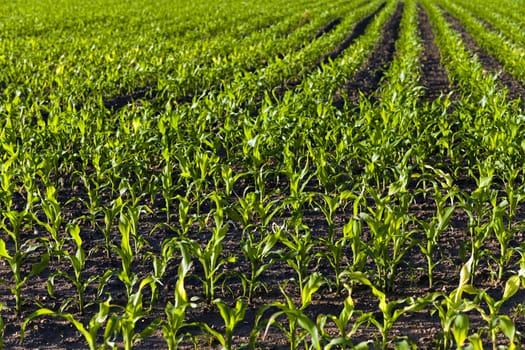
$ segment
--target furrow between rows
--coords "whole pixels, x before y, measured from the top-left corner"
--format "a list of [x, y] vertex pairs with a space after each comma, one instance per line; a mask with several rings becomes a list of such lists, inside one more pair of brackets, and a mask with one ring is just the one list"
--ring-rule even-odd
[[[370, 98], [373, 92], [377, 90], [381, 80], [385, 73], [389, 64], [393, 59], [395, 51], [395, 44], [398, 38], [404, 3], [399, 3], [395, 13], [389, 20], [383, 30], [382, 40], [377, 44], [376, 48], [367, 61], [345, 85], [344, 88], [348, 96], [348, 101], [353, 104], [359, 104], [359, 99], [361, 94]], [[335, 101], [336, 106], [339, 101]]]
[[508, 93], [507, 98], [511, 100], [519, 98], [525, 99], [525, 88], [507, 72], [504, 69], [500, 62], [480, 47], [458, 19], [453, 16], [444, 10], [443, 14], [446, 19], [454, 30], [459, 33], [467, 49], [474, 53], [478, 58], [486, 71], [493, 73], [498, 74], [498, 81], [503, 85], [508, 88]]
[[425, 93], [422, 97], [422, 101], [431, 102], [440, 97], [441, 96], [449, 94], [452, 90], [450, 84], [448, 73], [445, 68], [441, 63], [441, 56], [438, 48], [435, 42], [435, 37], [429, 19], [428, 15], [422, 7], [419, 7], [418, 12], [418, 17], [419, 31], [422, 43], [424, 47], [420, 58], [421, 68], [421, 83], [424, 88]]

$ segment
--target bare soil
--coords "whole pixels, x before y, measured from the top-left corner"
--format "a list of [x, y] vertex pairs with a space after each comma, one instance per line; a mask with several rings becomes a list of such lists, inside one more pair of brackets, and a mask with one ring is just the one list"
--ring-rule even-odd
[[[319, 58], [316, 63], [309, 68], [309, 71], [313, 71], [318, 68], [324, 63], [325, 64], [330, 60], [334, 60], [338, 57], [355, 42], [355, 40], [364, 34], [368, 26], [373, 19], [384, 7], [387, 3], [382, 3], [375, 11], [358, 22], [347, 35], [342, 42], [337, 45], [332, 51]], [[302, 79], [298, 77], [287, 80], [273, 90], [276, 97], [282, 97], [286, 91], [290, 91], [301, 84]], [[320, 30], [324, 32], [324, 29]]]
[[327, 63], [329, 59], [333, 60], [337, 58], [345, 50], [359, 37], [365, 33], [366, 29], [372, 20], [384, 7], [386, 4], [385, 2], [378, 7], [376, 11], [369, 15], [364, 18], [357, 23], [347, 37], [331, 52], [325, 55], [321, 61], [322, 62]]
[[317, 31], [314, 37], [314, 39], [317, 39], [335, 29], [341, 22], [342, 18], [341, 17], [337, 17], [330, 21], [324, 26]]
[[441, 56], [438, 48], [435, 42], [435, 37], [426, 11], [419, 5], [418, 14], [419, 16], [418, 21], [420, 34], [423, 46], [423, 49], [420, 61], [422, 70], [421, 77], [421, 83], [425, 89], [425, 93], [421, 100], [428, 102], [431, 102], [440, 97], [448, 94], [452, 91], [447, 71], [441, 63]]
[[384, 75], [387, 69], [389, 64], [393, 59], [395, 51], [395, 43], [399, 35], [399, 28], [402, 16], [404, 3], [399, 3], [395, 13], [388, 21], [383, 30], [382, 40], [377, 45], [375, 50], [369, 57], [367, 61], [346, 84], [344, 88], [348, 95], [348, 101], [358, 106], [361, 94], [373, 100], [372, 93], [378, 89], [381, 79]]

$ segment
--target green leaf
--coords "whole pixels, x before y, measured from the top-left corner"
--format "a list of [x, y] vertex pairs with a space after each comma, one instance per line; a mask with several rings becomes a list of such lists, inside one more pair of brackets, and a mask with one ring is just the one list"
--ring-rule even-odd
[[412, 343], [411, 345], [409, 342], [410, 341], [404, 340], [401, 341], [396, 343], [395, 346], [395, 350], [408, 350], [417, 349], [416, 345]]
[[514, 323], [509, 317], [505, 315], [501, 315], [500, 317], [499, 315], [499, 323], [502, 331], [508, 339], [512, 342], [513, 342], [516, 334], [516, 331]]
[[312, 344], [315, 349], [321, 350], [320, 337], [319, 331], [316, 326], [314, 322], [303, 313], [297, 310], [289, 310], [285, 311], [288, 316], [296, 319], [299, 326], [307, 331], [308, 335], [310, 335]]
[[462, 346], [468, 336], [468, 332], [470, 327], [469, 317], [465, 314], [460, 314], [458, 315], [457, 315], [454, 321], [453, 333], [456, 343], [458, 347]]
[[5, 259], [11, 260], [12, 258], [9, 254], [6, 248], [6, 246], [5, 242], [1, 237], [0, 240], [0, 257], [7, 258]]
[[468, 261], [462, 266], [460, 273], [460, 280], [458, 288], [455, 291], [455, 295], [454, 300], [456, 303], [459, 302], [460, 298], [465, 286], [467, 285], [471, 276], [472, 271], [472, 267], [474, 259], [474, 255], [472, 254]]
[[110, 309], [110, 301], [108, 300], [99, 304], [99, 309], [98, 313], [94, 316], [92, 318], [89, 323], [89, 325], [90, 331], [97, 330], [98, 330], [103, 323], [106, 322]]
[[75, 242], [77, 246], [77, 247], [81, 247], [82, 243], [83, 243], [81, 238], [80, 235], [80, 228], [78, 224], [76, 224], [68, 227], [68, 231], [71, 236]]
[[49, 253], [44, 253], [41, 257], [40, 262], [32, 266], [31, 272], [30, 275], [33, 276], [40, 274], [49, 264], [49, 258], [50, 260]]
[[324, 350], [330, 350], [334, 347], [336, 347], [336, 349], [368, 349], [368, 345], [364, 347], [357, 347], [349, 340], [342, 337], [338, 337], [330, 340], [328, 344], [324, 346]]
[[150, 323], [147, 327], [138, 334], [134, 340], [135, 341], [145, 339], [152, 336], [155, 332], [156, 331], [161, 328], [162, 323], [160, 319], [156, 319]]
[[482, 176], [480, 180], [479, 187], [480, 188], [484, 188], [489, 187], [492, 181], [492, 179], [493, 177], [491, 173], [489, 176]]
[[502, 300], [506, 300], [510, 298], [517, 293], [520, 287], [520, 282], [521, 284], [520, 278], [518, 275], [514, 275], [509, 278], [506, 283], [504, 293], [502, 299]]
[[54, 291], [54, 281], [55, 275], [52, 275], [48, 278], [47, 283], [47, 289], [48, 293], [51, 298], [55, 298]]
[[473, 350], [484, 350], [483, 344], [479, 334], [474, 334], [469, 337], [468, 336], [469, 343], [470, 343], [468, 348], [466, 349]]
[[301, 308], [303, 309], [311, 304], [312, 297], [319, 289], [324, 283], [322, 276], [318, 273], [313, 273], [308, 279], [306, 283], [305, 283], [301, 292], [301, 296], [302, 302]]

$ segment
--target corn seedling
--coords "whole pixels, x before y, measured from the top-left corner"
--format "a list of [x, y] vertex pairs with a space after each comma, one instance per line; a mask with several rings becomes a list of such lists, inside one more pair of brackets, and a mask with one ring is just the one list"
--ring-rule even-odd
[[212, 229], [212, 235], [205, 247], [202, 247], [199, 242], [186, 240], [182, 240], [181, 244], [188, 246], [192, 255], [196, 257], [204, 270], [204, 275], [202, 278], [198, 277], [203, 284], [206, 301], [210, 304], [215, 297], [217, 283], [226, 275], [220, 270], [226, 263], [235, 261], [235, 256], [227, 257], [221, 257], [223, 249], [223, 242], [228, 232], [228, 223], [224, 223], [223, 201], [219, 194], [213, 193], [211, 197], [215, 201], [216, 209], [213, 215], [215, 225]]
[[248, 302], [251, 303], [254, 295], [258, 288], [262, 287], [262, 288], [266, 289], [265, 283], [259, 280], [266, 270], [270, 268], [274, 260], [274, 256], [277, 252], [273, 250], [279, 238], [277, 233], [273, 230], [269, 232], [265, 231], [258, 236], [256, 233], [248, 231], [245, 235], [245, 237], [241, 243], [241, 248], [244, 255], [250, 264], [250, 272], [248, 277], [246, 277], [246, 281], [248, 293]]
[[343, 308], [339, 315], [326, 315], [321, 317], [323, 325], [325, 325], [329, 319], [338, 328], [339, 335], [330, 339], [330, 342], [324, 348], [328, 350], [334, 347], [365, 348], [369, 348], [369, 341], [364, 341], [358, 344], [353, 344], [352, 339], [360, 327], [370, 323], [371, 313], [365, 313], [359, 310], [356, 310], [354, 301], [352, 297], [352, 289], [349, 285], [345, 283], [345, 287], [348, 293], [348, 294], [344, 300]]
[[[21, 231], [29, 215], [25, 210], [21, 212], [15, 211], [10, 211], [2, 213], [4, 220], [0, 223], [0, 227], [11, 239], [9, 247], [4, 239], [0, 238], [0, 257], [7, 262], [13, 275], [13, 284], [10, 289], [15, 298], [16, 310], [17, 315], [20, 315], [22, 308], [22, 289], [29, 279], [38, 274], [48, 266], [50, 257], [48, 252], [41, 254], [39, 261], [32, 266], [30, 272], [24, 274], [23, 267], [25, 266], [27, 258], [33, 253], [38, 251], [42, 245], [35, 239], [22, 241]], [[5, 222], [6, 218], [10, 223]]]
[[392, 288], [396, 273], [397, 268], [405, 254], [413, 243], [411, 239], [412, 231], [408, 230], [408, 224], [411, 220], [407, 212], [411, 195], [405, 192], [397, 194], [397, 198], [388, 196], [381, 199], [377, 193], [373, 192], [371, 194], [375, 202], [375, 208], [368, 208], [370, 213], [360, 213], [360, 218], [369, 226], [371, 233], [371, 243], [368, 248], [369, 252], [369, 256], [373, 258], [377, 271], [377, 279], [383, 289], [388, 290]]
[[[274, 347], [275, 332], [293, 349], [378, 348], [382, 349], [520, 347], [524, 306], [520, 300], [524, 274], [518, 260], [525, 251], [523, 239], [525, 151], [525, 117], [523, 101], [525, 45], [523, 0], [371, 0], [291, 0], [284, 6], [280, 0], [123, 1], [97, 0], [39, 1], [0, 1], [0, 283], [6, 290], [1, 299], [0, 348], [16, 348], [21, 329], [28, 330], [23, 346], [39, 348], [43, 336], [55, 347], [45, 330], [66, 334], [74, 326], [84, 338], [68, 338], [67, 346], [97, 348], [133, 347], [150, 335], [171, 349], [204, 345], [234, 348]], [[407, 334], [408, 323], [425, 310], [438, 329], [427, 336]], [[45, 317], [45, 328], [32, 320]], [[243, 331], [251, 334], [248, 345], [244, 343]]]
[[464, 293], [475, 294], [475, 290], [472, 286], [468, 284], [471, 278], [473, 262], [473, 256], [468, 261], [462, 268], [458, 287], [452, 291], [449, 295], [443, 295], [439, 293], [430, 294], [426, 299], [432, 302], [434, 308], [431, 312], [438, 312], [440, 322], [442, 329], [442, 333], [441, 346], [445, 348], [449, 348], [455, 343], [457, 349], [461, 349], [465, 341], [468, 337], [468, 333], [470, 328], [470, 323], [467, 312], [477, 309], [480, 299], [478, 296], [473, 299], [464, 298]]
[[110, 206], [105, 207], [101, 207], [101, 211], [103, 212], [104, 216], [104, 225], [102, 231], [104, 236], [106, 255], [109, 258], [111, 258], [111, 251], [112, 253], [111, 244], [111, 235], [113, 228], [114, 223], [115, 225], [115, 220], [117, 216], [121, 211], [125, 204], [120, 196], [115, 199], [111, 201]]
[[381, 312], [382, 318], [377, 319], [369, 315], [370, 316], [366, 319], [375, 326], [379, 331], [381, 335], [381, 339], [379, 343], [381, 349], [387, 349], [390, 342], [389, 337], [390, 332], [396, 321], [404, 314], [410, 312], [415, 312], [425, 308], [430, 302], [423, 298], [415, 300], [411, 298], [389, 301], [386, 294], [381, 291], [376, 287], [371, 282], [364, 274], [356, 272], [352, 272], [345, 275], [351, 283], [357, 282], [371, 288], [372, 294], [379, 300], [378, 307]]
[[99, 304], [99, 310], [89, 321], [88, 325], [84, 325], [80, 321], [76, 319], [74, 315], [69, 313], [56, 312], [46, 308], [40, 308], [25, 319], [21, 329], [20, 343], [23, 343], [25, 331], [30, 322], [37, 318], [47, 316], [62, 318], [67, 321], [76, 328], [76, 330], [82, 334], [90, 350], [98, 350], [105, 349], [109, 346], [113, 346], [109, 336], [110, 332], [108, 332], [109, 328], [106, 328], [102, 345], [97, 343], [98, 333], [104, 326], [109, 327], [108, 316], [109, 316], [111, 307], [110, 300], [108, 300]]
[[177, 349], [179, 344], [184, 336], [181, 332], [182, 328], [187, 325], [185, 318], [187, 307], [196, 307], [188, 300], [184, 282], [191, 268], [191, 262], [189, 252], [186, 246], [181, 244], [179, 247], [182, 255], [182, 259], [178, 269], [178, 278], [175, 286], [174, 297], [174, 302], [169, 301], [166, 306], [165, 311], [167, 319], [162, 325], [162, 330], [169, 349]]
[[137, 325], [142, 322], [148, 314], [143, 304], [143, 288], [147, 286], [153, 287], [154, 283], [153, 278], [150, 276], [144, 279], [140, 282], [138, 290], [130, 295], [126, 305], [123, 309], [121, 314], [117, 315], [115, 314], [110, 318], [108, 322], [115, 333], [122, 335], [123, 341], [124, 349], [131, 350], [137, 342], [152, 335], [161, 325], [161, 321], [157, 319], [152, 321], [139, 332], [137, 332]]
[[[266, 336], [270, 326], [275, 325], [285, 334], [289, 342], [290, 350], [298, 348], [302, 342], [305, 348], [310, 348], [308, 341], [314, 349], [321, 349], [321, 339], [322, 331], [317, 323], [310, 319], [303, 311], [311, 304], [312, 297], [324, 283], [320, 274], [311, 274], [301, 289], [301, 303], [298, 307], [291, 298], [286, 293], [283, 286], [279, 286], [286, 299], [286, 303], [275, 302], [260, 310], [261, 315], [265, 312], [267, 308], [276, 308], [280, 311], [273, 313], [267, 321], [266, 328], [263, 338]], [[276, 320], [282, 316], [285, 317], [286, 323]], [[309, 342], [306, 337], [310, 338]]]
[[521, 278], [517, 275], [512, 275], [506, 282], [503, 294], [500, 300], [496, 300], [484, 291], [478, 291], [480, 297], [486, 304], [488, 309], [488, 313], [482, 308], [480, 306], [479, 311], [483, 318], [487, 323], [487, 328], [492, 344], [494, 350], [498, 348], [496, 338], [499, 331], [501, 331], [508, 339], [510, 343], [509, 348], [511, 349], [516, 348], [516, 327], [511, 318], [507, 315], [501, 314], [500, 311], [503, 304], [516, 294], [520, 288], [521, 284]]
[[50, 184], [46, 188], [46, 193], [42, 200], [41, 205], [47, 219], [47, 221], [41, 221], [35, 214], [34, 218], [41, 226], [45, 227], [51, 238], [49, 241], [50, 256], [57, 256], [60, 261], [62, 248], [66, 238], [62, 235], [61, 230], [64, 219], [62, 212], [61, 206], [56, 197], [56, 188]]
[[436, 207], [436, 215], [432, 217], [429, 221], [420, 220], [419, 222], [425, 234], [426, 240], [427, 241], [418, 243], [418, 245], [421, 251], [425, 256], [427, 260], [427, 270], [429, 283], [429, 287], [433, 287], [433, 271], [435, 267], [439, 262], [434, 259], [435, 248], [438, 244], [438, 240], [440, 236], [447, 228], [455, 209], [455, 206], [445, 206], [451, 194], [446, 195], [442, 195], [440, 190], [435, 186], [434, 191]]
[[234, 307], [230, 307], [218, 298], [212, 302], [219, 310], [222, 319], [225, 325], [225, 332], [224, 334], [212, 328], [206, 323], [202, 323], [201, 326], [204, 330], [213, 336], [221, 345], [222, 349], [229, 350], [233, 349], [233, 336], [235, 328], [239, 322], [243, 320], [247, 308], [247, 304], [240, 300], [237, 300]]
[[86, 257], [85, 252], [82, 246], [83, 242], [80, 236], [80, 228], [78, 224], [68, 225], [67, 230], [76, 247], [76, 251], [73, 255], [67, 251], [64, 252], [65, 257], [70, 262], [73, 269], [73, 274], [69, 274], [64, 271], [60, 271], [56, 274], [51, 276], [48, 280], [48, 291], [51, 296], [54, 296], [54, 280], [56, 276], [64, 277], [72, 283], [76, 289], [78, 306], [79, 310], [82, 315], [84, 314], [85, 300], [85, 291], [90, 284], [99, 278], [99, 276], [91, 276], [86, 279], [83, 278], [82, 274], [86, 261]]

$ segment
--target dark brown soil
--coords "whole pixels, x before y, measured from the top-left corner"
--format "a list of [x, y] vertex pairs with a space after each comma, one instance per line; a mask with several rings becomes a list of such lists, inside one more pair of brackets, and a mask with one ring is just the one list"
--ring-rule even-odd
[[443, 95], [447, 95], [451, 90], [450, 84], [447, 71], [441, 63], [440, 53], [435, 41], [435, 37], [426, 11], [420, 6], [418, 12], [419, 18], [418, 16], [419, 29], [423, 45], [423, 49], [420, 61], [422, 69], [421, 78], [421, 83], [425, 89], [425, 93], [422, 97], [422, 101], [431, 102]]
[[104, 100], [104, 106], [108, 109], [113, 110], [111, 111], [116, 111], [133, 102], [139, 100], [143, 99], [147, 99], [151, 100], [154, 99], [157, 93], [153, 88], [149, 87], [143, 87], [135, 90], [129, 93], [118, 96]]
[[[392, 61], [395, 51], [395, 44], [399, 35], [399, 29], [403, 11], [404, 3], [399, 3], [395, 13], [388, 21], [383, 29], [381, 41], [377, 44], [376, 48], [367, 61], [356, 73], [344, 87], [348, 96], [348, 101], [352, 104], [359, 105], [360, 94], [363, 94], [373, 100], [372, 93], [378, 89], [381, 80], [388, 68], [389, 63]], [[333, 103], [338, 105], [337, 101]]]
[[340, 24], [342, 19], [341, 17], [337, 17], [329, 22], [324, 26], [318, 30], [314, 37], [314, 39], [317, 39], [333, 30]]
[[330, 59], [333, 60], [342, 54], [342, 52], [348, 48], [357, 38], [361, 36], [365, 33], [366, 29], [375, 16], [383, 9], [386, 4], [385, 2], [378, 7], [378, 9], [368, 16], [359, 21], [354, 27], [347, 37], [331, 52], [325, 55], [320, 62], [327, 63]]
[[[318, 60], [308, 71], [312, 71], [320, 67], [323, 63], [327, 63], [330, 59], [334, 60], [338, 57], [359, 37], [365, 33], [366, 29], [372, 20], [384, 7], [387, 3], [382, 3], [374, 12], [361, 20], [356, 24], [348, 35], [342, 42], [338, 44], [336, 48], [318, 59]], [[276, 98], [282, 97], [286, 92], [293, 89], [301, 84], [302, 79], [296, 78], [282, 83], [282, 84], [274, 89], [274, 94]]]
[[498, 73], [498, 81], [504, 86], [508, 88], [508, 93], [507, 97], [510, 101], [518, 98], [525, 99], [525, 88], [511, 75], [505, 71], [503, 65], [498, 62], [497, 59], [492, 56], [479, 46], [474, 39], [466, 30], [459, 20], [447, 12], [443, 12], [445, 17], [453, 29], [459, 33], [467, 49], [476, 54], [484, 68], [487, 72]]

